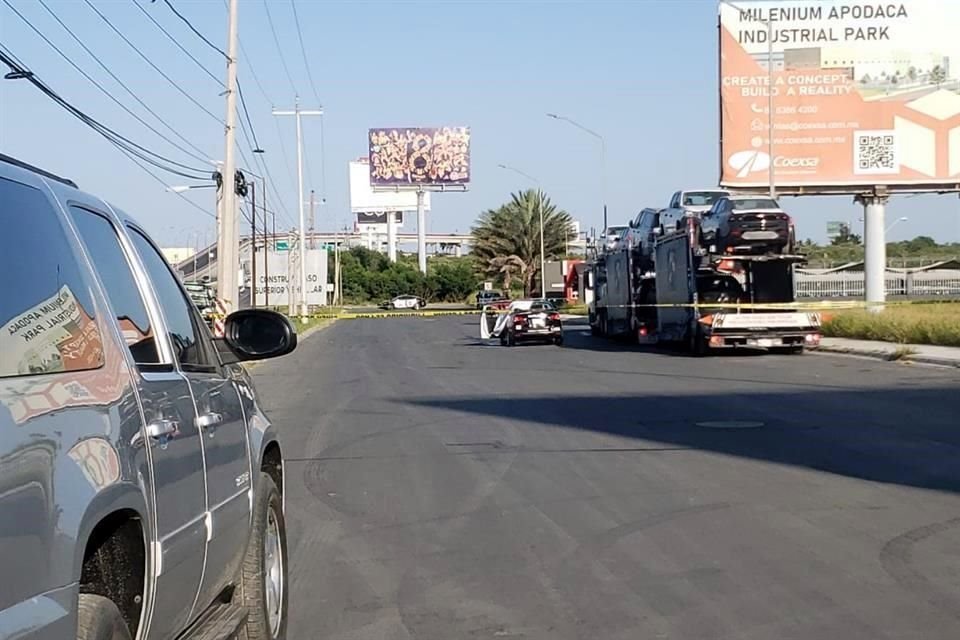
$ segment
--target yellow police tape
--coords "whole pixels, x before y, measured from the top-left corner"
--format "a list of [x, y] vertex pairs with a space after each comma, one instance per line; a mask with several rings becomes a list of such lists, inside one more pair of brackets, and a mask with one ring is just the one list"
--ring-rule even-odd
[[[675, 303], [620, 305], [608, 305], [603, 308], [665, 309], [679, 308], [738, 311], [742, 310], [795, 311], [817, 311], [850, 310], [897, 306], [957, 304], [960, 300], [949, 299], [945, 300], [898, 300], [882, 302], [869, 302], [862, 300], [839, 300], [773, 303]], [[345, 311], [326, 314], [311, 314], [310, 318], [321, 319], [370, 319], [457, 316], [477, 315], [482, 313], [486, 315], [505, 315], [508, 309], [487, 309], [481, 310], [443, 310], [356, 312]], [[564, 309], [559, 309], [558, 313], [564, 313]]]

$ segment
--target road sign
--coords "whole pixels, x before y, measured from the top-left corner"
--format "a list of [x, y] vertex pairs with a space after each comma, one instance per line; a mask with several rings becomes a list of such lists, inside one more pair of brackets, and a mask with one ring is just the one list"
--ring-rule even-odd
[[289, 251], [289, 245], [288, 241], [277, 241], [275, 244], [275, 251]]

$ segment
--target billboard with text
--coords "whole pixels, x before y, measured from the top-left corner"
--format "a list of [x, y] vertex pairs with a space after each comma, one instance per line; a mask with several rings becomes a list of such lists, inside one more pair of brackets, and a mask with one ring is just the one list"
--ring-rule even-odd
[[368, 137], [370, 184], [375, 187], [428, 186], [432, 185], [441, 186], [467, 185], [470, 180], [470, 130], [466, 127], [444, 127], [440, 128], [390, 128], [370, 129]]
[[[730, 187], [766, 187], [771, 163], [780, 192], [861, 192], [874, 185], [903, 190], [954, 189], [960, 187], [960, 36], [960, 0], [903, 0], [899, 2], [860, 2], [845, 0], [760, 0], [720, 3], [721, 184]], [[767, 107], [770, 90], [773, 98], [773, 115]]]
[[[375, 212], [417, 210], [417, 194], [411, 191], [376, 191], [371, 185], [371, 173], [367, 158], [349, 162], [349, 179], [351, 211], [356, 213], [363, 212]], [[424, 198], [424, 205], [426, 210], [431, 210], [430, 193], [425, 193]]]

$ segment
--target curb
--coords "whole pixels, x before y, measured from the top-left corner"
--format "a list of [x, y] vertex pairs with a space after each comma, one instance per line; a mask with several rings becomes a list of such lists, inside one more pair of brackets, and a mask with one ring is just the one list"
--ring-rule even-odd
[[836, 346], [822, 346], [807, 348], [812, 353], [820, 353], [850, 355], [864, 357], [895, 363], [924, 364], [956, 368], [960, 368], [960, 360], [915, 354], [911, 354], [895, 360], [891, 358], [893, 352], [878, 350], [867, 350]]

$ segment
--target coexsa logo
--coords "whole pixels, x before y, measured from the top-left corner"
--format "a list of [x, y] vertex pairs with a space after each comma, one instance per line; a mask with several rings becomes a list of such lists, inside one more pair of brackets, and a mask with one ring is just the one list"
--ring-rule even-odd
[[[728, 159], [728, 163], [737, 173], [737, 177], [742, 178], [751, 173], [760, 172], [769, 170], [770, 164], [770, 155], [760, 150], [744, 150], [732, 154]], [[774, 161], [774, 168], [802, 168], [813, 169], [819, 166], [820, 159], [816, 157], [797, 157], [775, 156]]]

